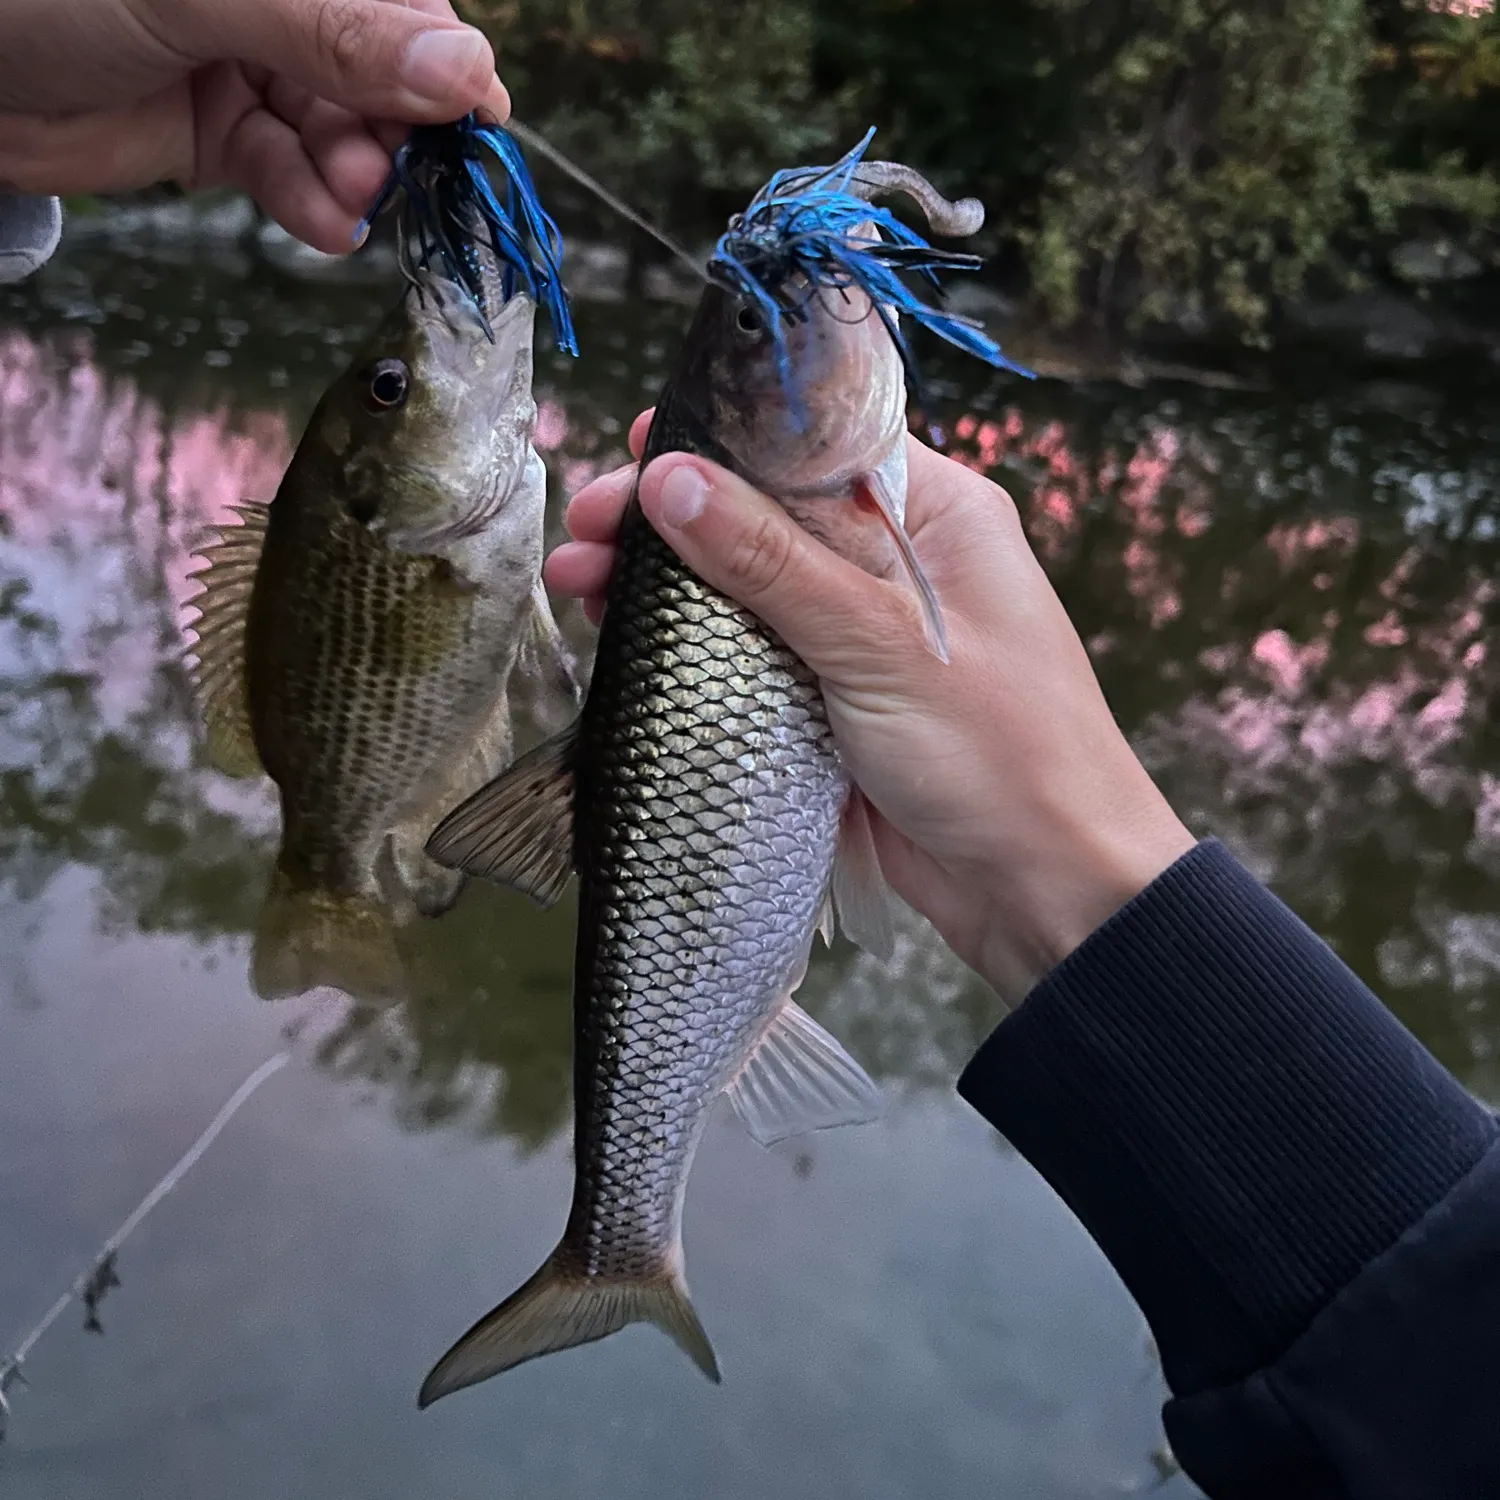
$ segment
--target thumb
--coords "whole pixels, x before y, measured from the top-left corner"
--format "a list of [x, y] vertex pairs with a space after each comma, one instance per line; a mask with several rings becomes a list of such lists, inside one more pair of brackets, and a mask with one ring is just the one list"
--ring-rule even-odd
[[314, 93], [363, 116], [413, 123], [445, 123], [484, 103], [495, 109], [495, 59], [488, 40], [476, 29], [462, 23], [445, 8], [421, 9], [387, 0], [229, 0], [211, 7], [172, 1], [173, 20], [181, 22], [182, 46], [206, 61], [225, 59], [257, 64], [302, 84]]
[[679, 557], [703, 580], [742, 604], [776, 632], [821, 677], [846, 684], [868, 675], [871, 662], [889, 663], [892, 653], [907, 654], [911, 641], [922, 642], [921, 628], [913, 604], [899, 587], [874, 577], [820, 543], [778, 504], [729, 471], [696, 456], [670, 454], [654, 461], [640, 476], [638, 492], [643, 514]]

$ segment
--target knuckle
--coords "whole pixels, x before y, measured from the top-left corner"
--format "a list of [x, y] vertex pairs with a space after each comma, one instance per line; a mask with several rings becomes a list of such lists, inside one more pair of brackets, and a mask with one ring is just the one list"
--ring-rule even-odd
[[1020, 514], [1018, 506], [1007, 489], [988, 481], [990, 493], [987, 497], [993, 509], [995, 516], [1007, 526], [1020, 526]]
[[792, 559], [792, 542], [785, 527], [777, 524], [777, 517], [762, 515], [736, 541], [727, 560], [729, 571], [745, 593], [757, 596], [763, 595], [775, 589], [786, 573]]
[[372, 38], [370, 10], [347, 0], [321, 0], [317, 7], [314, 35], [318, 49], [342, 73], [355, 73], [367, 60]]
[[7, 187], [20, 192], [39, 192], [51, 161], [44, 124], [25, 116], [11, 116], [6, 119], [3, 136], [0, 140], [0, 181]]

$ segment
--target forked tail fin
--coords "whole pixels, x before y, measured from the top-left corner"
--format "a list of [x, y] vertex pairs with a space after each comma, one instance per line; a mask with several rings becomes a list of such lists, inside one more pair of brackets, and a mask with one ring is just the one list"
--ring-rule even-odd
[[681, 1271], [641, 1280], [611, 1280], [581, 1276], [564, 1269], [555, 1252], [532, 1278], [470, 1329], [442, 1358], [425, 1379], [418, 1398], [420, 1408], [541, 1355], [600, 1340], [632, 1323], [650, 1322], [671, 1338], [713, 1383], [721, 1380], [714, 1352], [692, 1306]]
[[262, 908], [253, 946], [252, 985], [259, 997], [270, 1000], [290, 998], [324, 985], [338, 989], [356, 1000], [378, 1004], [404, 997], [408, 978], [397, 947], [395, 927], [389, 913], [377, 900], [297, 887], [278, 868]]

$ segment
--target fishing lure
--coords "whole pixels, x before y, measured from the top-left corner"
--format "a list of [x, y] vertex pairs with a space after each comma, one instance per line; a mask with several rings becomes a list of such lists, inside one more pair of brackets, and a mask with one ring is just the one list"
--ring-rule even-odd
[[[391, 173], [358, 232], [357, 240], [398, 192], [403, 193], [407, 211], [400, 240], [402, 270], [415, 283], [408, 234], [415, 236], [417, 263], [424, 267], [437, 260], [450, 278], [465, 289], [489, 333], [475, 242], [490, 250], [503, 270], [503, 296], [508, 300], [519, 287], [547, 312], [557, 346], [576, 357], [578, 348], [560, 269], [564, 249], [560, 232], [542, 204], [518, 144], [503, 127], [482, 124], [472, 112], [451, 125], [417, 127], [394, 155]], [[504, 197], [497, 193], [484, 161], [486, 152], [499, 162], [505, 177]]]
[[[909, 390], [920, 399], [921, 381], [914, 356], [898, 324], [902, 313], [956, 346], [994, 366], [1033, 379], [1035, 373], [1009, 360], [976, 321], [923, 302], [901, 278], [915, 273], [942, 298], [941, 272], [977, 270], [983, 261], [975, 255], [935, 248], [887, 209], [873, 206], [860, 191], [859, 167], [875, 133], [872, 127], [859, 143], [829, 168], [789, 168], [776, 173], [720, 237], [709, 263], [709, 275], [732, 292], [749, 296], [762, 311], [773, 339], [781, 381], [794, 405], [798, 406], [784, 324], [805, 319], [807, 304], [824, 292], [856, 288], [868, 296], [900, 354]], [[974, 228], [983, 217], [976, 202]]]

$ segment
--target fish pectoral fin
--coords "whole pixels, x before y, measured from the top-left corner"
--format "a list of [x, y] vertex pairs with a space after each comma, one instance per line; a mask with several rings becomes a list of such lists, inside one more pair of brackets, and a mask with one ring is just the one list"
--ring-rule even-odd
[[884, 1108], [883, 1093], [839, 1042], [788, 997], [781, 1003], [754, 1051], [726, 1090], [734, 1110], [754, 1140], [765, 1147], [794, 1135], [846, 1125], [868, 1123], [880, 1117]]
[[535, 1357], [600, 1340], [633, 1323], [649, 1321], [669, 1336], [714, 1384], [721, 1380], [714, 1352], [692, 1305], [682, 1272], [666, 1272], [652, 1279], [625, 1280], [582, 1277], [560, 1268], [554, 1255], [525, 1284], [471, 1328], [437, 1363], [421, 1386], [417, 1404], [424, 1409], [445, 1396], [488, 1379]]
[[875, 507], [889, 534], [908, 580], [918, 597], [922, 612], [925, 641], [930, 651], [945, 665], [949, 660], [945, 627], [941, 608], [936, 592], [921, 566], [901, 518], [901, 507], [883, 475], [876, 471], [863, 476], [856, 482]]
[[242, 523], [216, 529], [197, 550], [205, 564], [187, 575], [200, 583], [199, 591], [187, 601], [198, 617], [187, 623], [189, 669], [205, 730], [207, 753], [212, 764], [227, 775], [252, 777], [265, 774], [254, 740], [250, 716], [246, 659], [246, 632], [251, 594], [264, 543], [269, 515], [268, 506], [250, 503], [233, 507]]
[[531, 607], [518, 658], [518, 667], [551, 691], [563, 694], [576, 710], [582, 701], [583, 689], [577, 662], [556, 621], [545, 589], [539, 579], [533, 589]]
[[426, 841], [427, 853], [441, 864], [521, 890], [546, 908], [560, 897], [572, 869], [574, 775], [572, 761], [578, 732], [576, 725], [538, 746], [444, 818]]
[[831, 895], [840, 926], [850, 940], [877, 958], [888, 961], [894, 950], [894, 925], [892, 904], [895, 898], [880, 866], [874, 840], [868, 803], [858, 788], [852, 789], [845, 807], [831, 880]]

